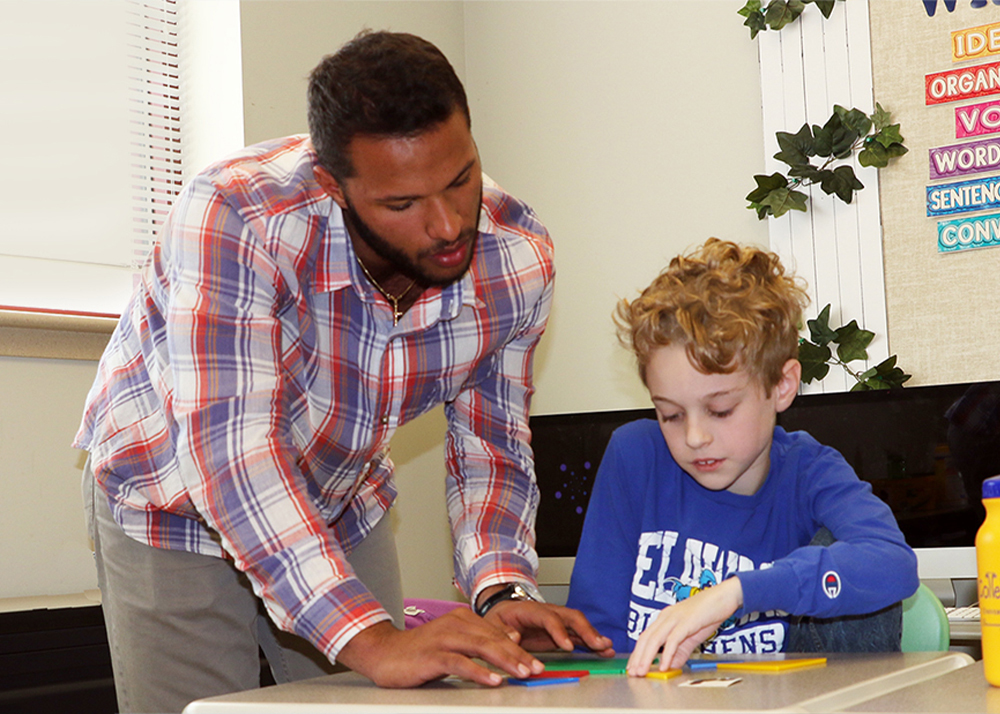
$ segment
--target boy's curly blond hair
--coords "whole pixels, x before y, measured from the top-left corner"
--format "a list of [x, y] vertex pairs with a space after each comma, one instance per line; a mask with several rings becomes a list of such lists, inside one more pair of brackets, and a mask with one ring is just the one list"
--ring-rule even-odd
[[646, 369], [653, 351], [658, 347], [675, 344], [684, 346], [693, 365], [705, 373], [729, 374], [742, 367], [764, 387], [766, 395], [781, 380], [783, 364], [797, 356], [802, 311], [809, 301], [804, 284], [795, 276], [787, 275], [777, 255], [760, 249], [711, 238], [704, 245], [687, 254], [675, 257], [664, 271], [634, 301], [620, 300], [614, 316], [620, 340], [635, 351], [641, 380], [646, 383]]

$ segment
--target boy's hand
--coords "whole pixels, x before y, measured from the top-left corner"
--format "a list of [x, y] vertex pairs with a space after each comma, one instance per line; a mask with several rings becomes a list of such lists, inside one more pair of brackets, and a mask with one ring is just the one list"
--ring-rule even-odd
[[660, 655], [659, 670], [664, 671], [682, 667], [696, 647], [710, 637], [722, 623], [742, 605], [743, 599], [742, 587], [738, 577], [731, 577], [717, 585], [698, 592], [689, 598], [667, 607], [661, 611], [654, 622], [640, 636], [627, 664], [627, 671], [630, 676], [644, 677], [662, 645], [663, 650]]
[[610, 639], [600, 635], [580, 611], [550, 604], [527, 601], [508, 600], [499, 603], [490, 609], [484, 619], [505, 631], [527, 651], [548, 651], [556, 648], [570, 652], [577, 646], [588, 648], [602, 657], [610, 657], [615, 654]]

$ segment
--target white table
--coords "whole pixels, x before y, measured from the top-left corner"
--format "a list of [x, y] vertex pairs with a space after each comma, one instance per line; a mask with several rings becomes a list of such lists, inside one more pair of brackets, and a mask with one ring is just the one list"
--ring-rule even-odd
[[858, 712], [881, 712], [885, 713], [906, 712], [952, 712], [956, 713], [979, 712], [1000, 712], [1000, 688], [991, 687], [985, 680], [981, 661], [937, 678], [910, 686], [891, 695], [878, 697], [851, 707], [845, 711]]
[[[778, 673], [738, 672], [688, 672], [669, 680], [660, 680], [591, 675], [578, 683], [526, 688], [507, 685], [491, 688], [451, 679], [403, 690], [380, 689], [358, 674], [346, 673], [194, 701], [185, 710], [185, 714], [303, 713], [366, 712], [498, 712], [535, 712], [547, 714], [596, 713], [628, 709], [640, 712], [699, 712], [712, 711], [775, 712], [781, 711], [822, 712], [841, 710], [966, 667], [974, 661], [963, 653], [929, 653], [905, 653], [829, 655], [825, 666]], [[695, 688], [679, 686], [683, 681], [721, 676], [740, 676], [743, 681], [729, 688]]]

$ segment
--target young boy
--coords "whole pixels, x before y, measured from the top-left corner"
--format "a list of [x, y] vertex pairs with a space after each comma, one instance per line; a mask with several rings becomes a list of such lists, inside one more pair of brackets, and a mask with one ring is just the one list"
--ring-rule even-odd
[[[793, 617], [837, 618], [874, 613], [911, 595], [918, 586], [916, 560], [889, 510], [835, 450], [821, 445], [804, 432], [787, 433], [776, 425], [776, 415], [790, 406], [798, 390], [802, 365], [797, 361], [798, 329], [807, 296], [793, 277], [786, 275], [776, 255], [711, 238], [700, 249], [676, 259], [635, 301], [620, 303], [616, 314], [620, 337], [636, 354], [640, 375], [650, 394], [658, 418], [631, 423], [615, 431], [598, 471], [573, 571], [568, 606], [580, 609], [619, 651], [631, 651], [628, 674], [644, 677], [661, 647], [659, 670], [681, 667], [696, 647], [718, 655], [786, 651]], [[836, 539], [827, 548], [809, 544], [823, 527]]]

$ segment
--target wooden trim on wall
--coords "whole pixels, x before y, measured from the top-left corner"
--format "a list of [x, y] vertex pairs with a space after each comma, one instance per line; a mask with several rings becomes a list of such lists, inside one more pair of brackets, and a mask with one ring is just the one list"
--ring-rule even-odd
[[102, 354], [118, 321], [116, 316], [99, 316], [0, 309], [0, 356], [85, 360], [98, 360]]

